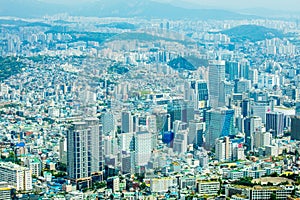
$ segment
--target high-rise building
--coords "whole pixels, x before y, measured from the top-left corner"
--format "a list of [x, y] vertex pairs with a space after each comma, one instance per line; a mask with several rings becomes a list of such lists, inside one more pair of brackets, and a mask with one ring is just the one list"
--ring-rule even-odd
[[248, 150], [253, 150], [253, 145], [251, 145], [253, 142], [253, 134], [256, 132], [261, 132], [263, 127], [262, 119], [259, 117], [249, 117], [251, 118], [246, 118], [244, 121], [244, 126], [245, 140]]
[[121, 131], [122, 133], [126, 133], [133, 132], [134, 128], [133, 119], [133, 115], [132, 117], [131, 112], [127, 111], [123, 111], [121, 115], [122, 115], [121, 118]]
[[200, 122], [192, 120], [193, 121], [190, 121], [189, 125], [188, 140], [188, 144], [193, 144], [197, 145], [202, 146], [203, 141], [202, 136], [203, 133], [205, 129], [205, 124], [204, 122]]
[[273, 138], [278, 137], [283, 135], [284, 121], [284, 114], [282, 113], [276, 112], [272, 112], [270, 113], [266, 113], [266, 130], [268, 131], [273, 130], [272, 132], [273, 134]]
[[218, 102], [223, 102], [225, 101], [221, 99], [221, 84], [225, 79], [225, 61], [222, 61], [216, 60], [214, 61], [210, 61], [209, 64], [209, 92], [210, 106], [213, 108], [215, 108], [219, 106], [221, 104]]
[[241, 101], [242, 115], [244, 117], [249, 117], [251, 115], [250, 104], [250, 100], [248, 99], [243, 99], [242, 103]]
[[206, 119], [206, 126], [205, 143], [205, 147], [209, 150], [213, 148], [215, 144], [215, 141], [217, 138], [226, 136], [233, 135], [235, 134], [234, 119], [234, 111], [233, 109], [229, 109], [225, 107], [218, 107], [218, 108], [207, 111], [206, 114], [205, 121]]
[[114, 116], [111, 112], [106, 112], [101, 115], [101, 122], [103, 130], [103, 135], [107, 136], [109, 135], [114, 136], [115, 131], [115, 127]]
[[134, 151], [135, 145], [135, 137], [134, 133], [130, 132], [132, 133], [123, 133], [119, 135], [120, 141], [120, 147], [122, 151], [126, 152], [130, 153], [128, 152]]
[[223, 137], [225, 138], [216, 139], [215, 146], [216, 157], [219, 161], [223, 162], [224, 161], [231, 161], [232, 159], [232, 144], [229, 137]]
[[199, 109], [206, 108], [208, 106], [209, 94], [208, 89], [207, 82], [203, 80], [199, 80], [198, 82], [197, 80], [196, 86], [196, 90], [197, 96], [196, 94], [197, 100], [197, 108]]
[[252, 116], [259, 116], [262, 120], [263, 123], [266, 123], [266, 113], [267, 113], [271, 112], [271, 108], [270, 103], [269, 101], [265, 101], [263, 102], [256, 102], [251, 106], [252, 110]]
[[256, 132], [253, 137], [254, 141], [253, 143], [255, 148], [265, 147], [266, 146], [271, 145], [272, 138], [272, 134], [269, 132]]
[[135, 136], [135, 162], [136, 166], [146, 166], [150, 160], [151, 156], [152, 146], [152, 135], [150, 132], [144, 131], [142, 132], [137, 132]]
[[251, 81], [249, 80], [247, 80], [243, 78], [240, 79], [239, 78], [236, 82], [235, 80], [235, 85], [234, 92], [237, 93], [248, 93], [250, 91], [251, 87]]
[[291, 139], [296, 140], [300, 140], [300, 116], [291, 116]]
[[240, 64], [238, 62], [232, 61], [227, 61], [225, 65], [226, 70], [226, 74], [228, 74], [229, 80], [233, 81], [234, 80], [240, 78]]
[[193, 102], [189, 101], [175, 100], [174, 101], [168, 104], [167, 111], [170, 116], [172, 129], [174, 127], [172, 126], [174, 121], [179, 120], [183, 122], [188, 123], [189, 121], [194, 119], [194, 106]]
[[247, 79], [249, 79], [249, 73], [250, 65], [248, 60], [244, 59], [245, 60], [242, 60], [238, 63], [240, 63], [240, 77]]
[[300, 102], [296, 102], [295, 113], [296, 116], [300, 116]]
[[30, 169], [18, 165], [10, 162], [0, 162], [0, 180], [3, 181], [7, 182], [11, 185], [14, 186], [17, 191], [28, 191], [33, 189], [32, 184], [32, 174]]
[[184, 153], [187, 151], [187, 141], [188, 143], [187, 138], [188, 134], [187, 130], [182, 130], [178, 131], [175, 135], [173, 146], [173, 151], [179, 153], [179, 154]]
[[67, 154], [67, 169], [69, 178], [73, 181], [79, 181], [77, 180], [91, 177], [94, 173], [98, 173], [103, 171], [103, 155], [102, 132], [102, 127], [100, 126], [98, 118], [87, 118], [82, 121], [73, 123], [67, 132], [67, 145], [68, 149]]
[[234, 85], [230, 82], [226, 81], [222, 81], [220, 85], [220, 91], [219, 102], [218, 103], [219, 107], [226, 106], [230, 107], [231, 106], [230, 103], [231, 103], [230, 100], [231, 99], [234, 88]]

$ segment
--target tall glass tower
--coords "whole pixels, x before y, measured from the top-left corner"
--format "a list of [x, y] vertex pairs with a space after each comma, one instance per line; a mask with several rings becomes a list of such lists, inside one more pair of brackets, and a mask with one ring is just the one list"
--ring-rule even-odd
[[210, 110], [206, 112], [206, 128], [205, 141], [205, 145], [206, 149], [211, 150], [214, 146], [217, 138], [231, 135], [235, 135], [234, 118], [234, 111], [233, 109], [229, 109], [225, 107], [218, 107], [218, 108]]
[[225, 80], [225, 61], [214, 60], [209, 62], [209, 87], [210, 105], [213, 109], [214, 108], [221, 106], [225, 106], [220, 102], [225, 102], [225, 100], [221, 99], [222, 97], [221, 93], [222, 91], [221, 83]]

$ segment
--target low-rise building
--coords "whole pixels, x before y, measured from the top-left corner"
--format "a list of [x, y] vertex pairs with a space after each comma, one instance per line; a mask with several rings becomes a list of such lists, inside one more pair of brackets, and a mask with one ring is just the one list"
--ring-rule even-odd
[[168, 191], [170, 187], [177, 186], [177, 179], [175, 178], [170, 177], [166, 178], [155, 178], [150, 180], [150, 186], [151, 192], [158, 192], [156, 193], [162, 192], [166, 192]]
[[11, 198], [12, 188], [10, 188], [7, 182], [0, 182], [0, 199], [2, 199], [9, 200], [13, 198]]
[[217, 195], [220, 189], [220, 182], [216, 181], [202, 181], [198, 182], [198, 191], [199, 195]]

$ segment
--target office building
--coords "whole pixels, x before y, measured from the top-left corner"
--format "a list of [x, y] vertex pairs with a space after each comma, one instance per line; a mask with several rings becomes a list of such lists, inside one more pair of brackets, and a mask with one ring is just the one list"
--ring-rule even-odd
[[133, 132], [134, 130], [134, 126], [133, 117], [131, 113], [132, 112], [127, 111], [123, 111], [121, 115], [121, 131], [122, 133], [126, 133]]
[[226, 100], [221, 99], [221, 84], [225, 79], [225, 61], [220, 61], [214, 60], [216, 61], [210, 61], [209, 64], [209, 94], [210, 106], [213, 108], [220, 107], [218, 106], [223, 106], [223, 102]]
[[179, 154], [184, 153], [187, 151], [188, 135], [188, 134], [187, 130], [180, 130], [182, 131], [178, 131], [175, 135], [174, 141], [173, 144], [173, 151]]
[[114, 137], [115, 133], [115, 126], [114, 115], [110, 112], [106, 112], [101, 115], [101, 122], [103, 131], [103, 135], [107, 136], [109, 135]]
[[215, 141], [217, 138], [226, 136], [233, 135], [235, 134], [234, 119], [234, 111], [233, 109], [229, 109], [225, 107], [218, 107], [220, 108], [213, 109], [206, 112], [206, 118], [205, 116], [206, 123], [205, 144], [205, 146], [207, 150], [211, 150], [214, 146], [215, 145]]
[[203, 139], [202, 137], [205, 130], [205, 124], [204, 122], [200, 122], [192, 120], [192, 121], [189, 122], [188, 142], [188, 144], [194, 144], [202, 147]]
[[225, 67], [225, 71], [228, 78], [232, 81], [239, 78], [240, 76], [240, 64], [238, 62], [232, 61], [226, 61]]
[[244, 117], [249, 117], [251, 114], [250, 99], [243, 99], [241, 103], [241, 106], [242, 110], [241, 110], [243, 118]]
[[266, 146], [271, 145], [272, 138], [272, 134], [269, 132], [264, 132], [258, 131], [260, 132], [255, 132], [253, 135], [253, 140], [254, 138], [253, 144], [255, 148], [265, 147]]
[[300, 140], [300, 116], [291, 116], [291, 139], [294, 140]]
[[152, 135], [150, 132], [144, 131], [142, 132], [137, 132], [135, 136], [135, 162], [136, 166], [146, 166], [150, 160], [151, 156], [152, 146]]
[[249, 117], [251, 118], [247, 118], [244, 120], [244, 124], [245, 142], [248, 150], [253, 150], [253, 134], [256, 132], [261, 132], [263, 128], [263, 126], [262, 119], [259, 117]]
[[251, 106], [252, 110], [252, 116], [257, 116], [261, 118], [262, 119], [262, 123], [266, 124], [266, 114], [270, 112], [271, 112], [271, 106], [269, 101], [265, 101], [263, 102], [256, 102]]
[[197, 109], [202, 109], [207, 107], [208, 105], [209, 95], [207, 82], [203, 80], [200, 80], [196, 82], [196, 88], [197, 104]]
[[269, 112], [271, 113], [266, 113], [266, 129], [267, 131], [271, 131], [272, 130], [273, 137], [279, 137], [283, 135], [284, 121], [284, 115], [283, 113], [275, 112]]
[[171, 187], [177, 186], [177, 179], [174, 177], [164, 177], [162, 178], [152, 178], [150, 181], [150, 188], [151, 192], [156, 193], [161, 192], [165, 192], [169, 191]]
[[167, 111], [170, 116], [172, 129], [175, 128], [172, 126], [174, 121], [179, 120], [183, 122], [188, 123], [189, 121], [194, 119], [194, 106], [193, 102], [189, 101], [177, 100], [173, 100], [172, 102], [168, 104]]
[[230, 137], [223, 137], [225, 138], [216, 139], [215, 148], [216, 159], [220, 161], [221, 162], [227, 161], [231, 161], [232, 159], [232, 144], [229, 138]]

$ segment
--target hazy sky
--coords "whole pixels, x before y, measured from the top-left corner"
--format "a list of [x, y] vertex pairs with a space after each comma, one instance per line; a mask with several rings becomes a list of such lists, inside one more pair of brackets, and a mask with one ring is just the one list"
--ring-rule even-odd
[[[201, 6], [205, 6], [219, 8], [223, 8], [227, 9], [234, 10], [249, 8], [266, 8], [274, 10], [283, 10], [300, 11], [300, 4], [299, 6], [300, 1], [298, 0], [156, 0], [154, 1], [161, 2], [175, 2], [178, 4], [179, 1], [184, 4], [188, 4], [190, 3], [195, 4]], [[75, 3], [96, 1], [98, 0], [40, 0], [38, 1], [43, 1], [59, 3]], [[143, 0], [136, 0], [139, 1], [145, 1]], [[115, 0], [109, 0], [113, 2]]]
[[[261, 7], [270, 9], [283, 10], [300, 10], [299, 0], [182, 0], [182, 2], [190, 3], [207, 6], [223, 8], [237, 10], [235, 9], [256, 8]], [[155, 0], [158, 1], [171, 1], [176, 2], [176, 0]]]

